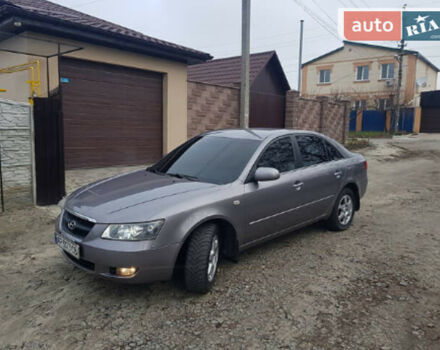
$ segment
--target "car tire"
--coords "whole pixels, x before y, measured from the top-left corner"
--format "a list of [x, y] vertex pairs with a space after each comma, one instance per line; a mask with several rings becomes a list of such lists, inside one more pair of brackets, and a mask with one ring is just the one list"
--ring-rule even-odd
[[330, 216], [326, 223], [327, 228], [333, 231], [341, 231], [345, 230], [349, 228], [353, 220], [355, 213], [355, 196], [352, 190], [348, 188], [344, 188], [339, 195], [334, 205], [334, 207]]
[[220, 242], [218, 232], [218, 226], [214, 224], [206, 224], [195, 230], [190, 237], [185, 259], [184, 272], [185, 287], [187, 291], [198, 293], [206, 293], [210, 291], [214, 282], [217, 269], [220, 252]]

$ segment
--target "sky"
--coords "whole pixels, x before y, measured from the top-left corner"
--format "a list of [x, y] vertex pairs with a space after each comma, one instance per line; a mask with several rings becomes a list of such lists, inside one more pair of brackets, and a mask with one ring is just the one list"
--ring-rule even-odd
[[[51, 0], [60, 4], [141, 32], [147, 35], [210, 53], [215, 58], [241, 55], [241, 0]], [[414, 0], [399, 1], [395, 0], [251, 0], [251, 53], [276, 50], [291, 87], [297, 88], [298, 67], [299, 21], [304, 19], [303, 63], [343, 45], [337, 34], [338, 8], [400, 8], [405, 4], [410, 8], [429, 8], [440, 7], [440, 1]], [[413, 42], [408, 43], [406, 48], [419, 51], [440, 68], [440, 41]], [[398, 42], [376, 42], [375, 44], [397, 47]]]

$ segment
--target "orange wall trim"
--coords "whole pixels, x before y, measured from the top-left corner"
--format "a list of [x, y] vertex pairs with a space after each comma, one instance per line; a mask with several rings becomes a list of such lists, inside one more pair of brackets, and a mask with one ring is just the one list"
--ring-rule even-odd
[[391, 129], [391, 110], [387, 110], [386, 113], [386, 130], [388, 133]]
[[356, 116], [356, 130], [357, 132], [361, 132], [362, 130], [363, 111], [362, 110], [358, 110]]
[[406, 80], [404, 96], [404, 101], [402, 102], [406, 103], [410, 101], [414, 98], [415, 90], [416, 65], [416, 56], [412, 55], [405, 56], [408, 58], [408, 65], [407, 69]]
[[327, 70], [327, 69], [331, 71], [332, 71], [333, 67], [333, 65], [325, 65], [321, 66], [317, 66], [316, 69], [318, 73], [321, 70]]
[[304, 95], [306, 93], [307, 85], [307, 80], [308, 66], [303, 66], [302, 68], [302, 72], [301, 91], [301, 95]]
[[414, 133], [418, 133], [420, 132], [421, 116], [421, 111], [422, 111], [421, 107], [415, 107], [414, 110], [414, 118], [413, 131]]

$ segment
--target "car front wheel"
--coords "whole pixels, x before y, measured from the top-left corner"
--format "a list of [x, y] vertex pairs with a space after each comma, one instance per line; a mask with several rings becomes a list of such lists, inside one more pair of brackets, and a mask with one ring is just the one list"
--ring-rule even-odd
[[327, 221], [326, 224], [329, 229], [335, 231], [339, 231], [346, 230], [352, 223], [355, 212], [355, 199], [354, 194], [352, 190], [348, 188], [344, 188], [339, 195], [336, 201], [330, 217]]
[[185, 260], [184, 274], [185, 278], [185, 286], [188, 291], [199, 293], [205, 293], [209, 292], [213, 284], [217, 270], [220, 251], [220, 245], [217, 225], [213, 224], [208, 224], [196, 229], [191, 236], [189, 242]]

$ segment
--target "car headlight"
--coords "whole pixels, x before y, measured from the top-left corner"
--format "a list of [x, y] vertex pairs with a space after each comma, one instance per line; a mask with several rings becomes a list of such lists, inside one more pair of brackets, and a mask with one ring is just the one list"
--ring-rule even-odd
[[103, 233], [101, 238], [116, 240], [129, 240], [133, 241], [148, 240], [154, 240], [157, 236], [164, 223], [164, 220], [153, 221], [144, 223], [132, 224], [113, 224], [109, 225]]

